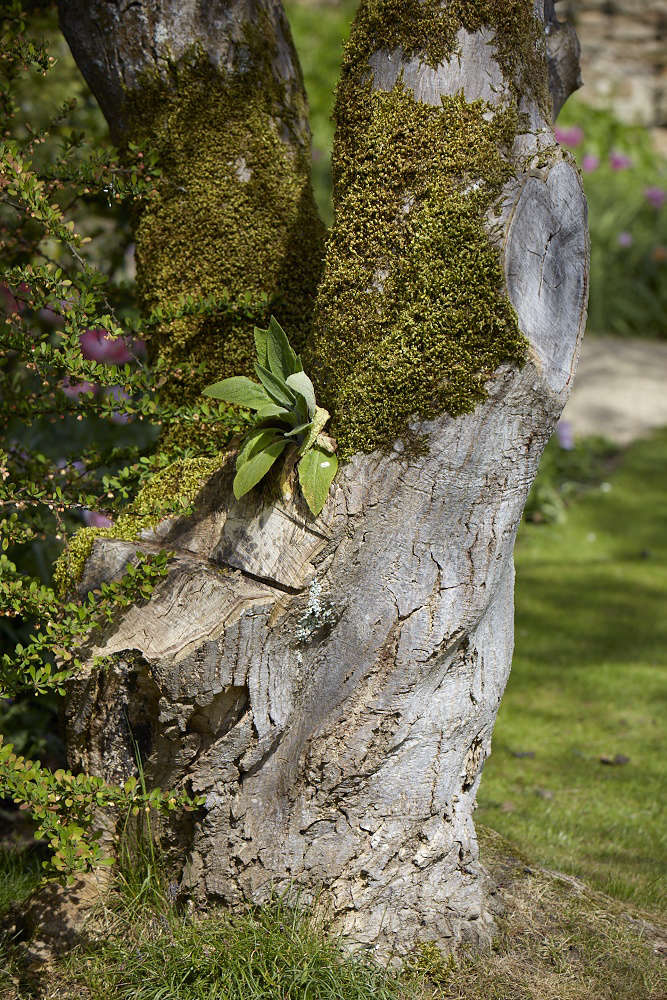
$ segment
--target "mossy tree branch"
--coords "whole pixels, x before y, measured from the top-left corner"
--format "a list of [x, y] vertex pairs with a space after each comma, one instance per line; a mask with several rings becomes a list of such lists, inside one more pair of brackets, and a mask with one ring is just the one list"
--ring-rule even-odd
[[[172, 364], [174, 376], [165, 394], [180, 400], [194, 398], [208, 381], [251, 369], [253, 322], [265, 324], [271, 311], [283, 322], [298, 348], [308, 333], [322, 257], [323, 227], [317, 215], [310, 180], [311, 153], [307, 106], [301, 73], [282, 5], [274, 0], [218, 0], [205, 4], [156, 4], [145, 0], [127, 5], [117, 0], [60, 0], [60, 23], [76, 60], [101, 106], [116, 143], [139, 142], [157, 150], [162, 174], [158, 198], [136, 218], [136, 250], [139, 293], [145, 308], [169, 307], [186, 295], [198, 297], [225, 295], [239, 303], [238, 315], [228, 309], [217, 318], [187, 317], [165, 325], [154, 337], [153, 348]], [[204, 362], [205, 371], [196, 381], [179, 375], [181, 368]]]

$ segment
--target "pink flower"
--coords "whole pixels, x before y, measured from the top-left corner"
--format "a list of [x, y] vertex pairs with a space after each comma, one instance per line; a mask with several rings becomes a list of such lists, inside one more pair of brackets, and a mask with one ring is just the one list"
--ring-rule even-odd
[[101, 513], [84, 509], [82, 512], [82, 517], [84, 522], [87, 526], [101, 528], [107, 528], [113, 525], [112, 519]]
[[617, 241], [619, 246], [626, 248], [632, 246], [633, 242], [633, 237], [631, 233], [626, 231], [623, 231], [618, 234]]
[[609, 161], [611, 168], [615, 171], [619, 171], [627, 169], [633, 166], [633, 162], [631, 158], [624, 154], [616, 152], [612, 152], [609, 157]]
[[571, 147], [576, 147], [581, 144], [584, 138], [584, 132], [579, 126], [573, 126], [568, 128], [555, 127], [555, 135], [558, 142]]
[[661, 188], [653, 186], [645, 189], [644, 194], [647, 201], [654, 209], [659, 210], [661, 209], [667, 199], [667, 191]]
[[128, 349], [128, 344], [125, 338], [111, 339], [103, 328], [95, 328], [86, 331], [80, 335], [80, 343], [83, 356], [88, 360], [113, 364], [124, 364], [132, 360], [132, 355]]
[[86, 382], [72, 383], [68, 378], [64, 379], [61, 387], [66, 396], [71, 399], [75, 399], [82, 394], [95, 394], [98, 388], [94, 383]]
[[583, 157], [581, 165], [584, 172], [594, 172], [599, 166], [600, 162], [598, 157], [592, 154], [587, 154]]

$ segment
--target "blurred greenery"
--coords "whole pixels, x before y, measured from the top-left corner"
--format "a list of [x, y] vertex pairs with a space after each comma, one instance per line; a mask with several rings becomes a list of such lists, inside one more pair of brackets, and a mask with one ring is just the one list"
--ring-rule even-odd
[[302, 67], [310, 106], [310, 116], [313, 139], [313, 185], [318, 206], [325, 222], [329, 227], [333, 220], [331, 188], [331, 153], [334, 131], [332, 116], [334, 92], [339, 75], [344, 43], [348, 38], [351, 22], [358, 5], [357, 0], [343, 0], [333, 3], [305, 2], [301, 0], [285, 0], [284, 6], [289, 20]]
[[573, 140], [569, 145], [583, 171], [584, 185], [588, 201], [591, 239], [591, 277], [588, 325], [590, 330], [624, 336], [667, 337], [667, 161], [656, 152], [650, 133], [643, 127], [622, 124], [610, 111], [591, 108], [580, 98], [574, 97], [565, 106], [558, 123], [560, 134]]
[[[603, 437], [590, 437], [573, 440], [568, 423], [562, 422], [557, 432], [548, 443], [541, 460], [539, 470], [526, 504], [525, 513], [526, 519], [535, 523], [561, 523], [567, 518], [567, 505], [585, 489], [602, 485], [612, 467], [619, 450], [618, 446]], [[606, 489], [608, 484], [601, 488]]]
[[667, 430], [631, 446], [608, 477], [606, 489], [592, 489], [572, 503], [566, 523], [546, 525], [523, 523], [516, 548], [516, 646], [511, 676], [495, 730], [492, 756], [486, 765], [479, 796], [478, 819], [512, 840], [540, 863], [576, 875], [609, 894], [658, 911], [665, 904], [667, 844], [664, 791], [667, 774], [665, 751], [667, 618], [664, 607], [667, 590]]

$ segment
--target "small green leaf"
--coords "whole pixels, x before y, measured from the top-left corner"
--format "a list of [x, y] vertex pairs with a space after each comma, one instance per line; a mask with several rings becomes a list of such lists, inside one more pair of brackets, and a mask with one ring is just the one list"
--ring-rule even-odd
[[315, 392], [312, 382], [305, 372], [301, 371], [290, 375], [286, 380], [286, 384], [289, 388], [298, 393], [305, 399], [308, 409], [308, 413], [311, 418], [315, 415], [316, 407]]
[[206, 387], [203, 391], [204, 395], [230, 403], [252, 409], [257, 410], [271, 403], [271, 399], [268, 393], [262, 386], [243, 376], [235, 376]]
[[[268, 367], [274, 375], [284, 380], [289, 376], [302, 370], [302, 366], [300, 360], [290, 345], [286, 335], [277, 320], [272, 315], [269, 328], [266, 332], [267, 338], [266, 344], [267, 348]], [[260, 359], [260, 364], [264, 363]]]
[[322, 510], [326, 502], [331, 484], [338, 468], [338, 464], [336, 456], [315, 445], [303, 455], [298, 465], [299, 480], [302, 492], [310, 509], [314, 516], [318, 516]]
[[296, 396], [286, 385], [284, 381], [259, 364], [255, 364], [255, 371], [266, 391], [273, 401], [288, 408], [292, 408], [296, 402]]
[[288, 445], [284, 439], [276, 439], [266, 448], [256, 454], [238, 470], [233, 483], [234, 496], [239, 499], [250, 491], [266, 474]]
[[280, 417], [286, 419], [290, 418], [290, 411], [276, 403], [270, 402], [257, 411], [256, 415], [258, 420], [263, 420], [274, 417]]

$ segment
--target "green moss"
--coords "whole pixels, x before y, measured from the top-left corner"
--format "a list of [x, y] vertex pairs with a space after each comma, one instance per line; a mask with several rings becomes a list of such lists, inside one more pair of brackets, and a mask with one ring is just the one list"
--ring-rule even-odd
[[418, 103], [400, 84], [390, 92], [368, 95], [363, 150], [355, 153], [356, 164], [343, 165], [349, 173], [331, 240], [322, 290], [321, 327], [316, 344], [323, 380], [324, 403], [336, 416], [335, 434], [344, 454], [389, 446], [406, 430], [412, 414], [427, 419], [446, 411], [455, 416], [472, 410], [485, 396], [485, 383], [502, 363], [522, 364], [527, 347], [506, 294], [499, 251], [489, 238], [484, 220], [513, 172], [508, 155], [518, 129], [516, 108], [500, 108], [489, 121], [484, 102], [466, 103], [462, 95], [444, 99], [440, 109]]
[[[528, 348], [506, 293], [499, 247], [489, 235], [488, 222], [513, 171], [511, 149], [523, 123], [517, 107], [521, 90], [538, 98], [547, 79], [539, 23], [534, 16], [532, 2], [451, 2], [444, 7], [430, 0], [369, 0], [360, 8], [348, 48], [336, 104], [337, 133], [334, 166], [336, 221], [327, 248], [327, 263], [318, 299], [314, 353], [320, 371], [322, 403], [334, 414], [335, 432], [343, 455], [389, 447], [400, 436], [406, 437], [411, 416], [430, 419], [446, 411], [455, 416], [471, 411], [486, 398], [485, 385], [502, 364], [522, 365]], [[462, 93], [442, 99], [441, 107], [421, 104], [399, 80], [391, 92], [372, 92], [367, 60], [374, 50], [402, 47], [405, 55], [419, 54], [433, 66], [454, 55], [456, 32], [461, 26], [473, 31], [485, 26], [497, 32], [496, 55], [511, 85], [508, 103], [495, 107], [481, 101], [467, 103]]]
[[153, 477], [149, 483], [144, 486], [126, 512], [122, 513], [114, 524], [107, 528], [89, 527], [79, 530], [56, 562], [54, 572], [54, 586], [62, 596], [73, 590], [82, 577], [85, 563], [91, 552], [95, 538], [100, 537], [130, 541], [138, 539], [141, 532], [152, 528], [169, 516], [174, 516], [191, 505], [207, 480], [224, 464], [225, 456], [219, 453], [216, 457], [198, 457], [176, 461]]
[[[322, 265], [324, 229], [315, 207], [310, 178], [310, 150], [306, 108], [299, 81], [291, 80], [289, 87], [273, 75], [275, 48], [263, 22], [246, 35], [244, 53], [233, 73], [220, 72], [203, 53], [195, 52], [166, 69], [166, 76], [143, 79], [141, 87], [128, 95], [130, 138], [146, 143], [157, 152], [162, 173], [157, 197], [141, 210], [136, 223], [137, 277], [144, 310], [177, 305], [184, 295], [218, 298], [227, 302], [214, 316], [195, 315], [174, 320], [156, 332], [150, 346], [168, 365], [172, 376], [162, 392], [165, 403], [178, 404], [194, 400], [206, 384], [227, 376], [252, 371], [254, 324], [265, 325], [273, 312], [299, 347], [310, 330], [313, 305]], [[187, 368], [200, 364], [203, 370], [193, 377]]]

